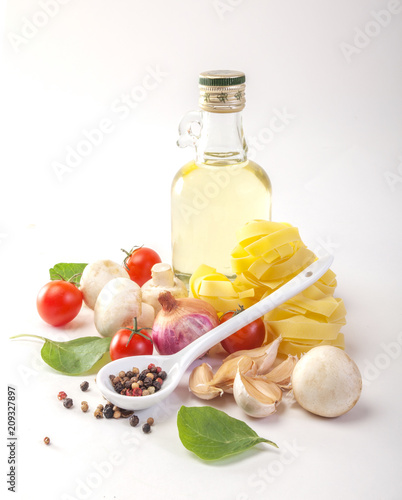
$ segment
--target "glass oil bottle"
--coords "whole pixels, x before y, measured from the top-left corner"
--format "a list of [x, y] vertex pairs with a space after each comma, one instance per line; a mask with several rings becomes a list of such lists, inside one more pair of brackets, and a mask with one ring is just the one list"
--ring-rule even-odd
[[185, 147], [190, 145], [195, 147], [195, 159], [189, 162], [179, 170], [173, 180], [171, 197], [172, 235], [172, 258], [174, 271], [179, 278], [186, 282], [199, 265], [204, 264], [209, 265], [230, 278], [234, 278], [230, 263], [231, 253], [236, 245], [236, 230], [247, 222], [256, 219], [271, 220], [271, 184], [268, 176], [262, 167], [247, 158], [247, 146], [243, 132], [241, 112], [245, 105], [245, 74], [237, 71], [208, 71], [200, 74], [199, 81], [200, 96], [199, 103], [200, 110], [187, 113], [180, 123], [178, 146]]

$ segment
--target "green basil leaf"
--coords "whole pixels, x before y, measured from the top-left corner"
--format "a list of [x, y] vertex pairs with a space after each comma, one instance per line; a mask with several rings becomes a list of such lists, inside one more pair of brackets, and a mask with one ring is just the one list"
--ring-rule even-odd
[[49, 269], [50, 279], [55, 280], [63, 279], [67, 281], [70, 281], [78, 286], [79, 286], [81, 275], [83, 271], [87, 264], [81, 263], [57, 263], [53, 268]]
[[264, 438], [259, 437], [245, 422], [231, 417], [224, 412], [208, 406], [198, 407], [188, 407], [182, 406], [179, 411], [177, 417], [177, 423], [180, 440], [187, 449], [193, 452], [199, 457], [204, 460], [216, 460], [243, 452], [257, 444], [263, 442], [271, 445], [277, 447], [275, 443]]
[[89, 337], [78, 338], [70, 341], [62, 342], [53, 341], [44, 337], [33, 335], [19, 335], [11, 338], [26, 337], [32, 337], [41, 339], [45, 342], [41, 351], [42, 359], [50, 366], [56, 370], [69, 375], [77, 375], [88, 371], [96, 362], [100, 360], [105, 353], [109, 351], [111, 338]]

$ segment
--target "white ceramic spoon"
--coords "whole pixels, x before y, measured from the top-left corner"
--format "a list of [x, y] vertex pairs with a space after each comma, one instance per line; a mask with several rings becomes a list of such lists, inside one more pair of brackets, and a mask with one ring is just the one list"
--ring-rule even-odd
[[[317, 281], [329, 268], [333, 261], [333, 257], [329, 255], [319, 259], [305, 269], [291, 280], [264, 299], [208, 332], [178, 352], [172, 355], [147, 355], [126, 357], [110, 362], [101, 369], [96, 378], [98, 387], [107, 400], [121, 408], [129, 410], [142, 410], [159, 403], [173, 392], [178, 385], [185, 371], [191, 363], [212, 347], [240, 329], [293, 297]], [[168, 374], [160, 390], [151, 395], [138, 397], [119, 395], [113, 388], [109, 375], [116, 375], [121, 371], [129, 371], [134, 366], [138, 367], [140, 371], [146, 368], [151, 362], [160, 367]]]

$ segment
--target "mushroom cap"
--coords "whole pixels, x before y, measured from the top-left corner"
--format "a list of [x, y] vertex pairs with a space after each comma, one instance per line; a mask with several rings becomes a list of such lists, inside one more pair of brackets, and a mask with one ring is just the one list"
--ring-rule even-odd
[[362, 388], [362, 377], [356, 364], [344, 351], [334, 346], [325, 345], [316, 347], [307, 352], [297, 363], [292, 374], [292, 386], [295, 399], [303, 408], [310, 412], [323, 417], [337, 417], [349, 411], [357, 402], [360, 396]]
[[154, 309], [151, 305], [144, 302], [142, 302], [141, 305], [141, 314], [137, 319], [137, 327], [140, 328], [152, 328], [154, 321], [155, 317], [155, 313]]
[[89, 308], [94, 309], [97, 298], [104, 286], [111, 280], [118, 277], [131, 278], [127, 272], [122, 266], [110, 260], [98, 260], [87, 265], [84, 270], [80, 282], [80, 289], [83, 295], [83, 299], [85, 303]]
[[141, 288], [129, 278], [115, 278], [108, 282], [101, 291], [96, 302], [94, 312], [94, 317], [95, 327], [103, 337], [112, 336], [121, 328], [133, 323], [133, 319], [140, 316], [142, 311], [141, 306]]

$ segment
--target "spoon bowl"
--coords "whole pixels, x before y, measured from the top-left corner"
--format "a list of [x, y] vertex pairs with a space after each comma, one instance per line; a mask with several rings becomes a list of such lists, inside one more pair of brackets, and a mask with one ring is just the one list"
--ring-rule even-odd
[[[115, 405], [121, 408], [134, 411], [148, 408], [159, 403], [175, 390], [189, 365], [212, 347], [245, 326], [288, 300], [316, 282], [329, 268], [333, 261], [333, 257], [328, 255], [319, 259], [302, 271], [291, 280], [267, 297], [203, 335], [175, 354], [169, 355], [145, 355], [120, 358], [105, 365], [98, 373], [96, 381], [99, 388], [105, 398]], [[168, 374], [160, 390], [147, 396], [125, 396], [117, 393], [114, 389], [110, 379], [110, 375], [117, 376], [120, 371], [129, 371], [135, 366], [141, 371], [146, 368], [151, 362], [160, 367]]]
[[[150, 355], [132, 356], [118, 359], [107, 364], [99, 372], [96, 380], [98, 386], [102, 393], [108, 401], [121, 408], [129, 410], [138, 410], [145, 409], [153, 405], [158, 403], [173, 392], [177, 386], [183, 373], [180, 370], [180, 361], [181, 357], [177, 353], [173, 355]], [[153, 394], [146, 396], [135, 397], [118, 394], [114, 389], [109, 376], [112, 374], [117, 376], [120, 371], [128, 371], [137, 366], [140, 372], [147, 367], [151, 362], [160, 367], [168, 374], [162, 385], [161, 389]]]

